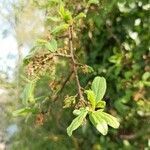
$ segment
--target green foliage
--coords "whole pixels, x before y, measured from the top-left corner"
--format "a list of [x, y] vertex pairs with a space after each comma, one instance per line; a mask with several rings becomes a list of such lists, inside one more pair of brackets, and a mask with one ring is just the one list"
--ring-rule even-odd
[[[39, 60], [32, 64], [37, 66], [42, 64], [44, 60], [51, 60], [47, 63], [49, 70], [42, 72], [42, 75], [37, 75], [36, 86], [34, 93], [35, 97], [40, 99], [34, 103], [27, 103], [28, 107], [39, 109], [36, 113], [30, 116], [28, 126], [20, 123], [22, 134], [21, 131], [15, 139], [20, 142], [15, 147], [16, 150], [21, 146], [27, 149], [61, 149], [90, 149], [94, 150], [107, 149], [148, 149], [148, 139], [150, 131], [148, 123], [150, 114], [149, 111], [149, 89], [150, 84], [149, 79], [149, 36], [147, 31], [149, 30], [148, 7], [148, 1], [131, 0], [127, 1], [109, 0], [105, 1], [80, 1], [80, 4], [76, 1], [51, 2], [37, 1], [37, 8], [42, 10], [43, 12], [47, 12], [45, 17], [46, 21], [45, 28], [53, 39], [57, 39], [57, 52], [55, 41], [53, 44], [55, 53], [64, 55], [51, 57], [53, 53], [46, 51], [50, 48], [45, 47], [45, 43], [50, 42], [50, 40], [42, 37], [42, 39], [36, 46], [36, 52], [30, 56], [29, 62], [33, 62], [36, 57]], [[70, 56], [69, 41], [68, 34], [71, 26], [73, 26], [73, 47], [75, 62], [75, 66], [72, 65], [73, 62]], [[46, 118], [42, 126], [33, 129], [33, 126], [37, 126], [35, 119], [40, 113]], [[76, 67], [79, 81], [81, 86], [79, 95], [75, 74], [70, 75], [73, 67]], [[77, 131], [70, 139], [66, 133], [66, 127], [69, 137], [79, 126], [83, 127]], [[67, 127], [72, 119], [71, 109], [76, 117], [68, 128]], [[99, 136], [95, 128], [102, 134], [107, 136]], [[108, 134], [108, 125], [118, 130], [114, 130], [111, 127]], [[22, 135], [26, 136], [26, 140], [21, 140]], [[66, 97], [66, 95], [77, 95], [74, 97]], [[107, 92], [105, 95], [106, 89], [106, 82], [105, 77], [107, 80]], [[90, 88], [89, 84], [92, 79], [94, 79]], [[43, 54], [42, 59], [36, 56]], [[46, 67], [43, 64], [39, 69]], [[27, 77], [32, 80], [35, 77]], [[119, 120], [112, 116], [118, 116]], [[25, 102], [29, 99], [27, 95]], [[64, 87], [62, 91], [60, 87]], [[84, 96], [80, 98], [80, 94]], [[65, 55], [68, 57], [63, 57]], [[141, 122], [143, 123], [141, 127]]]
[[15, 111], [12, 113], [14, 117], [21, 116], [27, 116], [28, 114], [33, 112], [33, 109], [32, 109], [28, 107], [20, 109], [19, 109]]
[[54, 39], [50, 40], [52, 41], [46, 43], [45, 46], [50, 52], [54, 52], [57, 51], [57, 41]]
[[106, 82], [105, 78], [101, 77], [97, 77], [93, 80], [91, 88], [93, 91], [96, 97], [96, 101], [99, 102], [101, 100], [102, 100], [103, 97], [106, 91]]
[[90, 113], [89, 118], [92, 123], [95, 127], [102, 135], [106, 135], [108, 131], [108, 127], [106, 121], [100, 117], [100, 115], [96, 112], [91, 112], [91, 115]]
[[72, 20], [72, 16], [70, 11], [65, 9], [63, 6], [61, 6], [59, 12], [59, 13], [61, 17], [64, 21], [65, 22], [67, 23], [71, 21]]
[[64, 31], [68, 29], [69, 25], [64, 23], [60, 24], [59, 26], [56, 26], [53, 30], [52, 28], [51, 34], [56, 34]]
[[87, 94], [87, 98], [90, 102], [93, 110], [95, 110], [96, 102], [96, 97], [93, 91], [91, 90], [86, 90], [85, 93]]
[[[91, 109], [88, 107], [79, 110], [75, 110], [73, 113], [76, 115], [80, 114], [79, 115], [79, 116], [75, 118], [67, 129], [67, 132], [69, 136], [71, 136], [73, 131], [77, 129], [83, 122], [83, 118], [84, 120], [86, 116], [89, 112], [89, 118], [92, 123], [101, 134], [106, 135], [108, 131], [108, 127], [107, 124], [112, 127], [114, 128], [118, 128], [119, 127], [119, 123], [116, 118], [108, 114], [103, 112], [103, 109], [102, 109], [95, 111], [95, 106], [98, 105], [97, 108], [103, 108], [105, 107], [105, 103], [102, 102], [104, 101], [97, 101], [96, 96], [97, 95], [104, 95], [106, 90], [106, 82], [104, 77], [95, 77], [95, 78], [92, 83], [92, 89], [95, 91], [90, 90], [86, 90], [85, 92], [87, 95], [87, 97], [90, 102], [92, 109]], [[100, 96], [101, 98], [102, 99], [103, 97], [104, 96]]]
[[23, 104], [26, 105], [29, 103], [35, 103], [34, 93], [35, 85], [34, 81], [29, 81], [31, 82], [27, 83], [23, 91], [22, 96], [21, 94]]
[[88, 112], [86, 108], [85, 110], [84, 108], [79, 111], [81, 111], [79, 115], [75, 118], [67, 129], [67, 133], [70, 137], [71, 136], [73, 131], [77, 129], [80, 125], [82, 125], [83, 122]]

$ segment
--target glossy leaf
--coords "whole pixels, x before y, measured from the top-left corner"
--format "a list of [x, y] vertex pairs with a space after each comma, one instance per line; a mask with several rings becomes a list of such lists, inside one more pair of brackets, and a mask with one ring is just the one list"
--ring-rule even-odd
[[77, 117], [72, 121], [70, 125], [67, 129], [67, 133], [70, 137], [71, 136], [73, 131], [75, 130], [80, 126], [81, 126], [88, 112], [86, 109], [83, 109], [81, 113], [80, 113], [78, 117]]
[[99, 116], [96, 112], [92, 112], [89, 114], [89, 118], [92, 123], [96, 128], [102, 135], [106, 135], [108, 131], [108, 127], [106, 121]]
[[96, 100], [97, 102], [101, 100], [102, 100], [103, 97], [106, 91], [106, 81], [104, 77], [95, 77], [95, 78], [92, 83], [92, 87], [91, 85], [93, 92], [94, 92], [96, 96]]

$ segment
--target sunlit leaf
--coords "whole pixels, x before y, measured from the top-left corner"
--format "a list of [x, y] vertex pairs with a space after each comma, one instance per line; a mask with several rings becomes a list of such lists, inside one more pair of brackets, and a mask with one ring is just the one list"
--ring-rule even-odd
[[106, 102], [101, 100], [102, 101], [100, 101], [96, 104], [96, 108], [105, 108], [106, 104]]
[[89, 115], [89, 118], [92, 123], [96, 128], [102, 135], [106, 135], [108, 131], [108, 127], [106, 121], [100, 117], [97, 113], [93, 112], [92, 111]]
[[96, 96], [96, 100], [97, 102], [101, 100], [102, 100], [103, 97], [106, 91], [106, 81], [104, 77], [95, 77], [95, 78], [92, 83], [92, 86], [91, 87]]
[[50, 16], [46, 18], [49, 20], [55, 22], [60, 22], [60, 18], [55, 16], [51, 17], [53, 16]]
[[87, 17], [86, 16], [86, 14], [82, 12], [80, 13], [73, 19], [77, 20], [83, 18]]
[[30, 102], [30, 103], [34, 103], [35, 101], [34, 97], [34, 93], [35, 83], [31, 81], [32, 82], [27, 83], [25, 87], [21, 96], [23, 101], [23, 104], [26, 105]]
[[17, 110], [12, 113], [12, 114], [14, 117], [21, 116], [25, 116], [34, 111], [30, 108], [28, 107], [25, 108], [22, 108]]
[[55, 27], [51, 32], [52, 34], [56, 34], [60, 32], [62, 32], [68, 29], [69, 25], [67, 24], [60, 24], [60, 25]]
[[100, 117], [106, 121], [108, 125], [114, 128], [118, 128], [120, 124], [118, 120], [116, 120], [118, 119], [109, 114], [101, 111], [96, 111], [97, 115], [99, 115], [99, 117]]
[[150, 78], [150, 72], [145, 72], [142, 76], [142, 80], [146, 81], [147, 80]]
[[94, 92], [91, 90], [86, 90], [85, 92], [87, 95], [88, 100], [89, 100], [92, 106], [93, 110], [95, 110], [96, 101], [95, 97], [96, 99]]
[[77, 116], [80, 115], [81, 111], [82, 110], [75, 109], [73, 112], [73, 114]]
[[37, 44], [42, 44], [42, 45], [48, 42], [46, 41], [48, 40], [41, 39], [37, 39], [36, 43], [37, 41]]
[[71, 136], [73, 131], [75, 130], [80, 126], [81, 126], [88, 112], [86, 109], [83, 109], [81, 113], [80, 113], [78, 117], [77, 117], [72, 121], [70, 125], [67, 129], [67, 133], [70, 137]]
[[71, 19], [72, 21], [72, 16], [70, 11], [66, 9], [62, 6], [61, 5], [59, 12], [60, 15], [62, 19], [66, 22], [70, 21]]

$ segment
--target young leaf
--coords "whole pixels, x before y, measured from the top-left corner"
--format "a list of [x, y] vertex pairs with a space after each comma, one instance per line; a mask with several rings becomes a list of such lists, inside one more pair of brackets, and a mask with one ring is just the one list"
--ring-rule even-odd
[[106, 121], [102, 119], [99, 115], [96, 114], [98, 113], [93, 112], [89, 114], [89, 118], [92, 123], [96, 128], [102, 135], [106, 135], [108, 131], [108, 127]]
[[76, 116], [80, 115], [81, 111], [82, 110], [75, 109], [73, 112], [74, 115]]
[[96, 104], [96, 108], [105, 108], [106, 104], [106, 102], [101, 100], [102, 101], [100, 101]]
[[35, 83], [34, 82], [30, 82], [28, 83], [27, 83], [25, 87], [21, 96], [23, 101], [23, 104], [26, 105], [28, 104], [28, 102], [34, 103], [35, 101], [34, 97], [34, 93]]
[[117, 128], [118, 128], [120, 124], [117, 119], [118, 118], [116, 118], [109, 114], [104, 112], [98, 111], [97, 112], [97, 113], [100, 117], [106, 121], [108, 125], [116, 129]]
[[46, 20], [49, 20], [55, 22], [60, 22], [61, 21], [59, 17], [53, 16], [54, 17], [50, 16], [46, 18], [48, 19]]
[[57, 51], [57, 41], [54, 39], [50, 40], [52, 41], [46, 43], [45, 46], [50, 52], [54, 52]]
[[81, 111], [82, 111], [79, 115], [79, 116], [75, 118], [67, 129], [67, 133], [70, 137], [71, 136], [73, 131], [77, 129], [83, 122], [83, 121], [86, 116], [88, 112], [86, 109], [82, 109]]
[[72, 16], [69, 10], [67, 10], [62, 6], [61, 5], [59, 12], [60, 15], [62, 19], [66, 22], [70, 21], [71, 19], [72, 21]]
[[43, 45], [47, 43], [47, 41], [43, 39], [37, 39], [36, 43], [37, 41], [37, 44]]
[[91, 87], [96, 96], [96, 100], [97, 102], [101, 100], [102, 100], [103, 97], [106, 91], [106, 81], [104, 77], [95, 77], [95, 78], [92, 83], [92, 86]]
[[27, 107], [26, 108], [22, 108], [17, 110], [12, 113], [12, 114], [14, 117], [21, 116], [25, 116], [32, 112], [33, 110], [31, 108]]
[[86, 90], [85, 92], [87, 95], [87, 97], [90, 102], [92, 106], [92, 109], [95, 110], [96, 100], [95, 99], [95, 95], [93, 91], [91, 90]]
[[68, 29], [69, 25], [67, 24], [60, 24], [60, 25], [55, 27], [51, 32], [51, 34], [56, 34], [60, 32], [62, 32]]
[[[79, 108], [81, 109], [75, 109], [73, 112], [73, 114], [77, 116], [81, 114], [80, 113], [84, 111], [86, 109], [83, 107]], [[87, 112], [88, 110], [88, 108], [86, 108]]]
[[75, 20], [82, 19], [80, 18], [85, 18], [86, 16], [86, 14], [82, 12], [78, 14], [74, 19]]

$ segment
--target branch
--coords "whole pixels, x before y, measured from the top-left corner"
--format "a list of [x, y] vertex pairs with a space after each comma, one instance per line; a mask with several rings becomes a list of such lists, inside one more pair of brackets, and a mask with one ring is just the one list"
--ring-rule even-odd
[[57, 100], [59, 95], [58, 94], [59, 92], [60, 94], [63, 90], [66, 84], [70, 79], [73, 73], [73, 71], [72, 71], [65, 80], [62, 84], [61, 88], [59, 90], [55, 95], [53, 101], [56, 101]]
[[62, 57], [71, 58], [71, 55], [64, 54], [60, 53], [54, 53], [53, 56], [58, 56]]
[[73, 27], [72, 24], [69, 28], [69, 48], [72, 61], [73, 65], [73, 71], [75, 75], [77, 85], [78, 89], [78, 93], [81, 101], [84, 101], [84, 98], [82, 92], [82, 88], [80, 84], [78, 75], [77, 68], [76, 63], [77, 65], [75, 58], [73, 48]]

